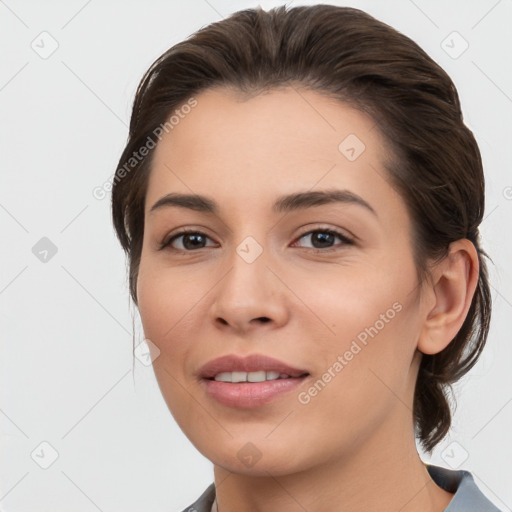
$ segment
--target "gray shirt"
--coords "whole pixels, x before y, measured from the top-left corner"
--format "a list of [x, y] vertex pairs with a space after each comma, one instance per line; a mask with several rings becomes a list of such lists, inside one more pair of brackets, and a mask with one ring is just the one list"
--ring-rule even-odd
[[[448, 506], [443, 512], [502, 512], [490, 501], [486, 497], [477, 486], [471, 473], [466, 470], [450, 470], [446, 468], [429, 464], [425, 464], [431, 477], [437, 485], [454, 495]], [[215, 498], [215, 486], [213, 482], [195, 502], [181, 512], [210, 512]]]

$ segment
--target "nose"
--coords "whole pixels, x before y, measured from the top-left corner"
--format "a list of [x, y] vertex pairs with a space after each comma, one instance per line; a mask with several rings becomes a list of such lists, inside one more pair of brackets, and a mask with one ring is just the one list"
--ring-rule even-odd
[[269, 262], [264, 251], [255, 261], [249, 262], [235, 252], [234, 256], [230, 261], [231, 265], [219, 282], [212, 291], [214, 295], [211, 311], [211, 318], [217, 328], [226, 331], [233, 330], [239, 335], [261, 328], [271, 329], [282, 325], [287, 321], [289, 313], [289, 294], [288, 289], [283, 283], [283, 276], [279, 276], [280, 271], [268, 266]]

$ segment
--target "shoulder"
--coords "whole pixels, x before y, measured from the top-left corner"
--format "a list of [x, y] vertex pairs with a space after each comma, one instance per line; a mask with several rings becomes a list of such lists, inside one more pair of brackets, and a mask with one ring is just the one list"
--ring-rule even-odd
[[213, 503], [215, 499], [215, 486], [212, 482], [208, 487], [194, 503], [185, 508], [182, 512], [210, 512]]
[[444, 512], [501, 512], [481, 491], [474, 480], [473, 476], [468, 470], [452, 470], [439, 466], [426, 464], [427, 469], [432, 479], [441, 487], [449, 492], [454, 493], [452, 500]]

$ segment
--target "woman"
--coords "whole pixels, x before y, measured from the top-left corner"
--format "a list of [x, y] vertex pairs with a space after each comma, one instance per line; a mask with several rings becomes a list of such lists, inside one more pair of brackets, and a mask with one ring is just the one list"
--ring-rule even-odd
[[486, 268], [478, 230], [484, 211], [484, 180], [479, 150], [471, 131], [464, 125], [456, 89], [447, 74], [411, 40], [360, 10], [324, 5], [306, 7], [244, 10], [202, 29], [161, 56], [141, 80], [134, 103], [128, 143], [120, 159], [112, 194], [113, 223], [129, 261], [130, 293], [139, 310], [159, 386], [173, 417], [196, 448], [214, 464], [214, 481], [188, 510], [205, 511], [307, 510], [380, 511], [498, 511], [478, 488], [471, 474], [422, 463], [416, 448], [416, 438], [429, 453], [449, 431], [451, 415], [445, 391], [475, 364], [485, 344], [489, 326], [491, 301]]

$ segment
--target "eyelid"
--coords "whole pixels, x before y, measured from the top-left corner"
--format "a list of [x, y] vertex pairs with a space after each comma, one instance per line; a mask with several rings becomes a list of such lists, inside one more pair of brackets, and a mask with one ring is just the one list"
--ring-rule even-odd
[[330, 225], [321, 224], [311, 227], [311, 225], [304, 227], [297, 236], [297, 238], [301, 238], [303, 236], [312, 232], [321, 231], [327, 231], [332, 232], [343, 238], [344, 238], [353, 242], [358, 238], [347, 230], [342, 228], [329, 226]]

